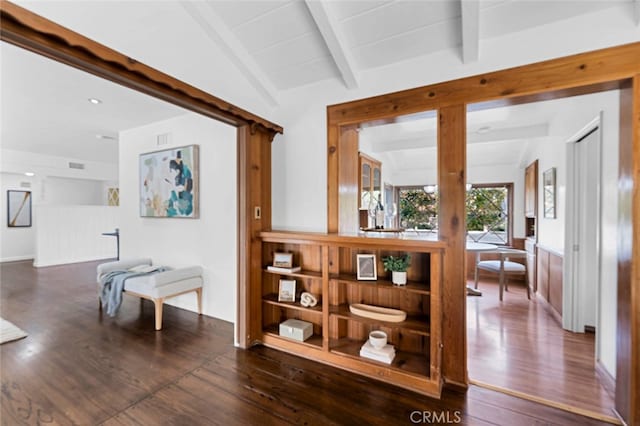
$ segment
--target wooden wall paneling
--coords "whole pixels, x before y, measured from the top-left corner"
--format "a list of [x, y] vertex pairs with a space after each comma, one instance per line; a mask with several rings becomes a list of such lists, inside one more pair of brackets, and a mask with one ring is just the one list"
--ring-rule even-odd
[[447, 106], [508, 99], [540, 94], [526, 99], [527, 102], [548, 99], [547, 93], [558, 89], [560, 95], [569, 96], [577, 94], [572, 88], [588, 87], [587, 93], [617, 88], [618, 84], [608, 84], [631, 77], [637, 73], [640, 54], [640, 42], [625, 45], [589, 52], [460, 79], [416, 88], [330, 106], [328, 112], [330, 122], [344, 125], [362, 123], [390, 118], [437, 109]]
[[446, 382], [458, 386], [466, 387], [468, 382], [466, 348], [466, 303], [466, 293], [465, 266], [459, 263], [465, 259], [466, 223], [465, 198], [466, 171], [466, 106], [462, 104], [440, 109], [438, 113], [438, 181], [440, 196], [440, 203], [438, 219], [439, 239], [447, 242], [448, 246], [443, 258], [442, 303], [442, 330], [443, 352], [442, 375]]
[[551, 253], [549, 255], [549, 272], [548, 277], [549, 295], [548, 300], [550, 304], [561, 316], [562, 314], [563, 277], [563, 258], [555, 254]]
[[640, 255], [640, 189], [640, 76], [636, 76], [630, 85], [620, 91], [620, 134], [618, 196], [619, 197], [618, 234], [617, 342], [616, 385], [616, 411], [630, 425], [640, 423], [640, 344], [640, 274], [638, 262]]
[[537, 260], [537, 281], [538, 295], [548, 302], [549, 296], [549, 279], [550, 257], [550, 253], [542, 248], [538, 247]]
[[[339, 153], [339, 166], [338, 173], [340, 185], [338, 198], [339, 208], [339, 225], [337, 231], [342, 232], [356, 232], [359, 228], [359, 183], [360, 179], [358, 147], [359, 147], [359, 134], [356, 126], [346, 126], [340, 128], [338, 145]], [[333, 232], [330, 228], [329, 232]]]

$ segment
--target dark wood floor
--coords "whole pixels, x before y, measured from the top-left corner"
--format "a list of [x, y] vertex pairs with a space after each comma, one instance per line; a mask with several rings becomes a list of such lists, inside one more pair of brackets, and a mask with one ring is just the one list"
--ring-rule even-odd
[[127, 297], [118, 318], [101, 317], [97, 308], [94, 263], [35, 269], [27, 262], [0, 264], [0, 315], [30, 333], [27, 338], [0, 346], [2, 391], [0, 416], [3, 425], [41, 424], [176, 425], [369, 424], [375, 425], [456, 423], [478, 425], [494, 424], [501, 425], [588, 425], [601, 423], [583, 417], [492, 391], [472, 386], [466, 394], [445, 392], [441, 401], [432, 399], [353, 374], [262, 347], [243, 350], [232, 347], [232, 324], [166, 306], [162, 332], [154, 332], [152, 304], [141, 306], [137, 299]]
[[533, 298], [529, 302], [523, 285], [511, 285], [502, 302], [499, 301], [498, 286], [496, 282], [482, 282], [479, 288], [483, 293], [482, 297], [467, 296], [468, 369], [470, 379], [531, 395], [615, 418], [613, 398], [601, 384], [595, 370], [595, 334], [573, 333], [564, 330], [546, 310], [542, 302]]

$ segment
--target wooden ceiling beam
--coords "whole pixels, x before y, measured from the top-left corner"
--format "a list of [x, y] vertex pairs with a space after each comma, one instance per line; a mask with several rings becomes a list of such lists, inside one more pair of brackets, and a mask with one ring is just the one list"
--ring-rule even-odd
[[277, 93], [277, 90], [270, 80], [255, 61], [244, 46], [232, 32], [225, 23], [212, 8], [210, 4], [205, 2], [181, 2], [182, 6], [191, 17], [204, 31], [212, 42], [224, 51], [227, 56], [248, 80], [254, 88], [267, 102], [270, 106], [275, 107], [279, 105]]
[[356, 72], [355, 62], [346, 46], [346, 42], [335, 19], [332, 17], [327, 9], [327, 5], [322, 0], [305, 0], [308, 9], [317, 26], [334, 61], [340, 72], [345, 85], [349, 89], [353, 89], [357, 88], [359, 84]]
[[583, 88], [588, 86], [590, 92], [612, 89], [616, 82], [633, 77], [638, 71], [638, 58], [640, 58], [640, 42], [629, 44], [508, 69], [387, 94], [334, 105], [328, 107], [328, 118], [331, 123], [340, 125], [355, 124], [387, 119], [401, 115], [412, 114], [458, 104], [467, 104], [494, 101], [505, 104], [512, 100], [516, 103], [518, 98], [526, 97], [528, 102], [554, 98], [554, 93], [560, 93], [564, 96], [584, 92]]

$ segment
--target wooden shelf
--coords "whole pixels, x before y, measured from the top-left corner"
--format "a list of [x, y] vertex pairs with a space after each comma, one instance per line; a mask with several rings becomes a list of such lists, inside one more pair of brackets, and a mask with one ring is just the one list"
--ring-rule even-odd
[[330, 280], [351, 285], [355, 285], [366, 286], [384, 289], [388, 289], [400, 291], [404, 291], [421, 294], [428, 295], [430, 294], [429, 284], [424, 282], [408, 281], [406, 285], [400, 286], [394, 284], [388, 280], [381, 279], [374, 281], [357, 280], [354, 276], [346, 274], [341, 274], [339, 275], [331, 275]]
[[330, 340], [330, 352], [356, 359], [360, 361], [373, 364], [378, 366], [382, 365], [394, 370], [401, 371], [407, 373], [415, 374], [422, 377], [429, 378], [429, 364], [428, 355], [421, 353], [415, 353], [400, 351], [396, 351], [396, 356], [391, 364], [387, 364], [363, 357], [359, 355], [361, 347], [365, 343], [362, 341], [345, 338], [340, 339], [334, 339]]
[[[252, 289], [252, 300], [261, 300], [262, 314], [252, 330], [262, 330], [254, 340], [272, 348], [324, 363], [433, 397], [440, 398], [443, 382], [440, 373], [441, 312], [442, 258], [448, 244], [441, 241], [424, 241], [393, 232], [362, 232], [351, 235], [271, 231], [260, 233], [262, 245], [261, 273]], [[356, 280], [356, 255], [364, 252], [376, 253], [377, 259], [398, 252], [410, 253], [414, 261], [407, 271], [410, 279], [405, 286], [393, 285], [390, 274], [382, 274], [377, 281]], [[398, 349], [392, 364], [387, 364], [359, 356], [360, 350], [369, 331], [376, 329], [385, 330]], [[351, 314], [347, 301], [366, 303], [394, 308], [401, 307], [412, 314], [401, 322], [380, 321]], [[320, 305], [312, 308], [303, 307], [297, 302], [278, 302], [278, 279], [298, 279], [299, 287], [323, 297]], [[279, 323], [288, 318], [296, 318], [313, 323], [314, 335], [302, 342], [279, 336]], [[304, 269], [292, 273], [273, 271], [267, 269], [275, 252], [293, 253], [294, 263]]]
[[263, 271], [270, 274], [275, 275], [279, 275], [291, 277], [295, 277], [313, 279], [322, 279], [322, 273], [314, 271], [303, 270], [296, 272], [289, 273], [285, 272], [281, 272], [271, 271], [265, 268]]
[[289, 343], [293, 343], [304, 346], [309, 347], [316, 349], [322, 350], [323, 339], [321, 335], [313, 335], [303, 342], [285, 337], [279, 335], [279, 324], [277, 324], [268, 326], [263, 330], [263, 334], [276, 341], [281, 341]]
[[322, 307], [321, 303], [313, 307], [305, 307], [301, 305], [297, 302], [284, 302], [278, 301], [278, 294], [266, 294], [262, 299], [264, 303], [288, 309], [297, 310], [322, 315]]
[[384, 327], [402, 329], [410, 333], [426, 336], [430, 336], [429, 317], [427, 316], [407, 316], [407, 320], [400, 322], [389, 322], [376, 320], [355, 315], [349, 311], [349, 305], [340, 305], [330, 307], [330, 316], [352, 321], [357, 321], [363, 323], [374, 325], [378, 325]]

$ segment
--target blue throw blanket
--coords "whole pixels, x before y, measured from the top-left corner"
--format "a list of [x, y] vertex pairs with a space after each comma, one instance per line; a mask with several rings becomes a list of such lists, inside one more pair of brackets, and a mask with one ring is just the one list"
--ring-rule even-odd
[[133, 272], [125, 270], [120, 270], [112, 271], [104, 275], [100, 279], [100, 298], [103, 309], [105, 309], [107, 314], [112, 317], [116, 315], [122, 302], [122, 293], [124, 289], [124, 284], [127, 279], [139, 276], [149, 275], [153, 273], [165, 271], [165, 267], [160, 267], [155, 270], [150, 272]]

